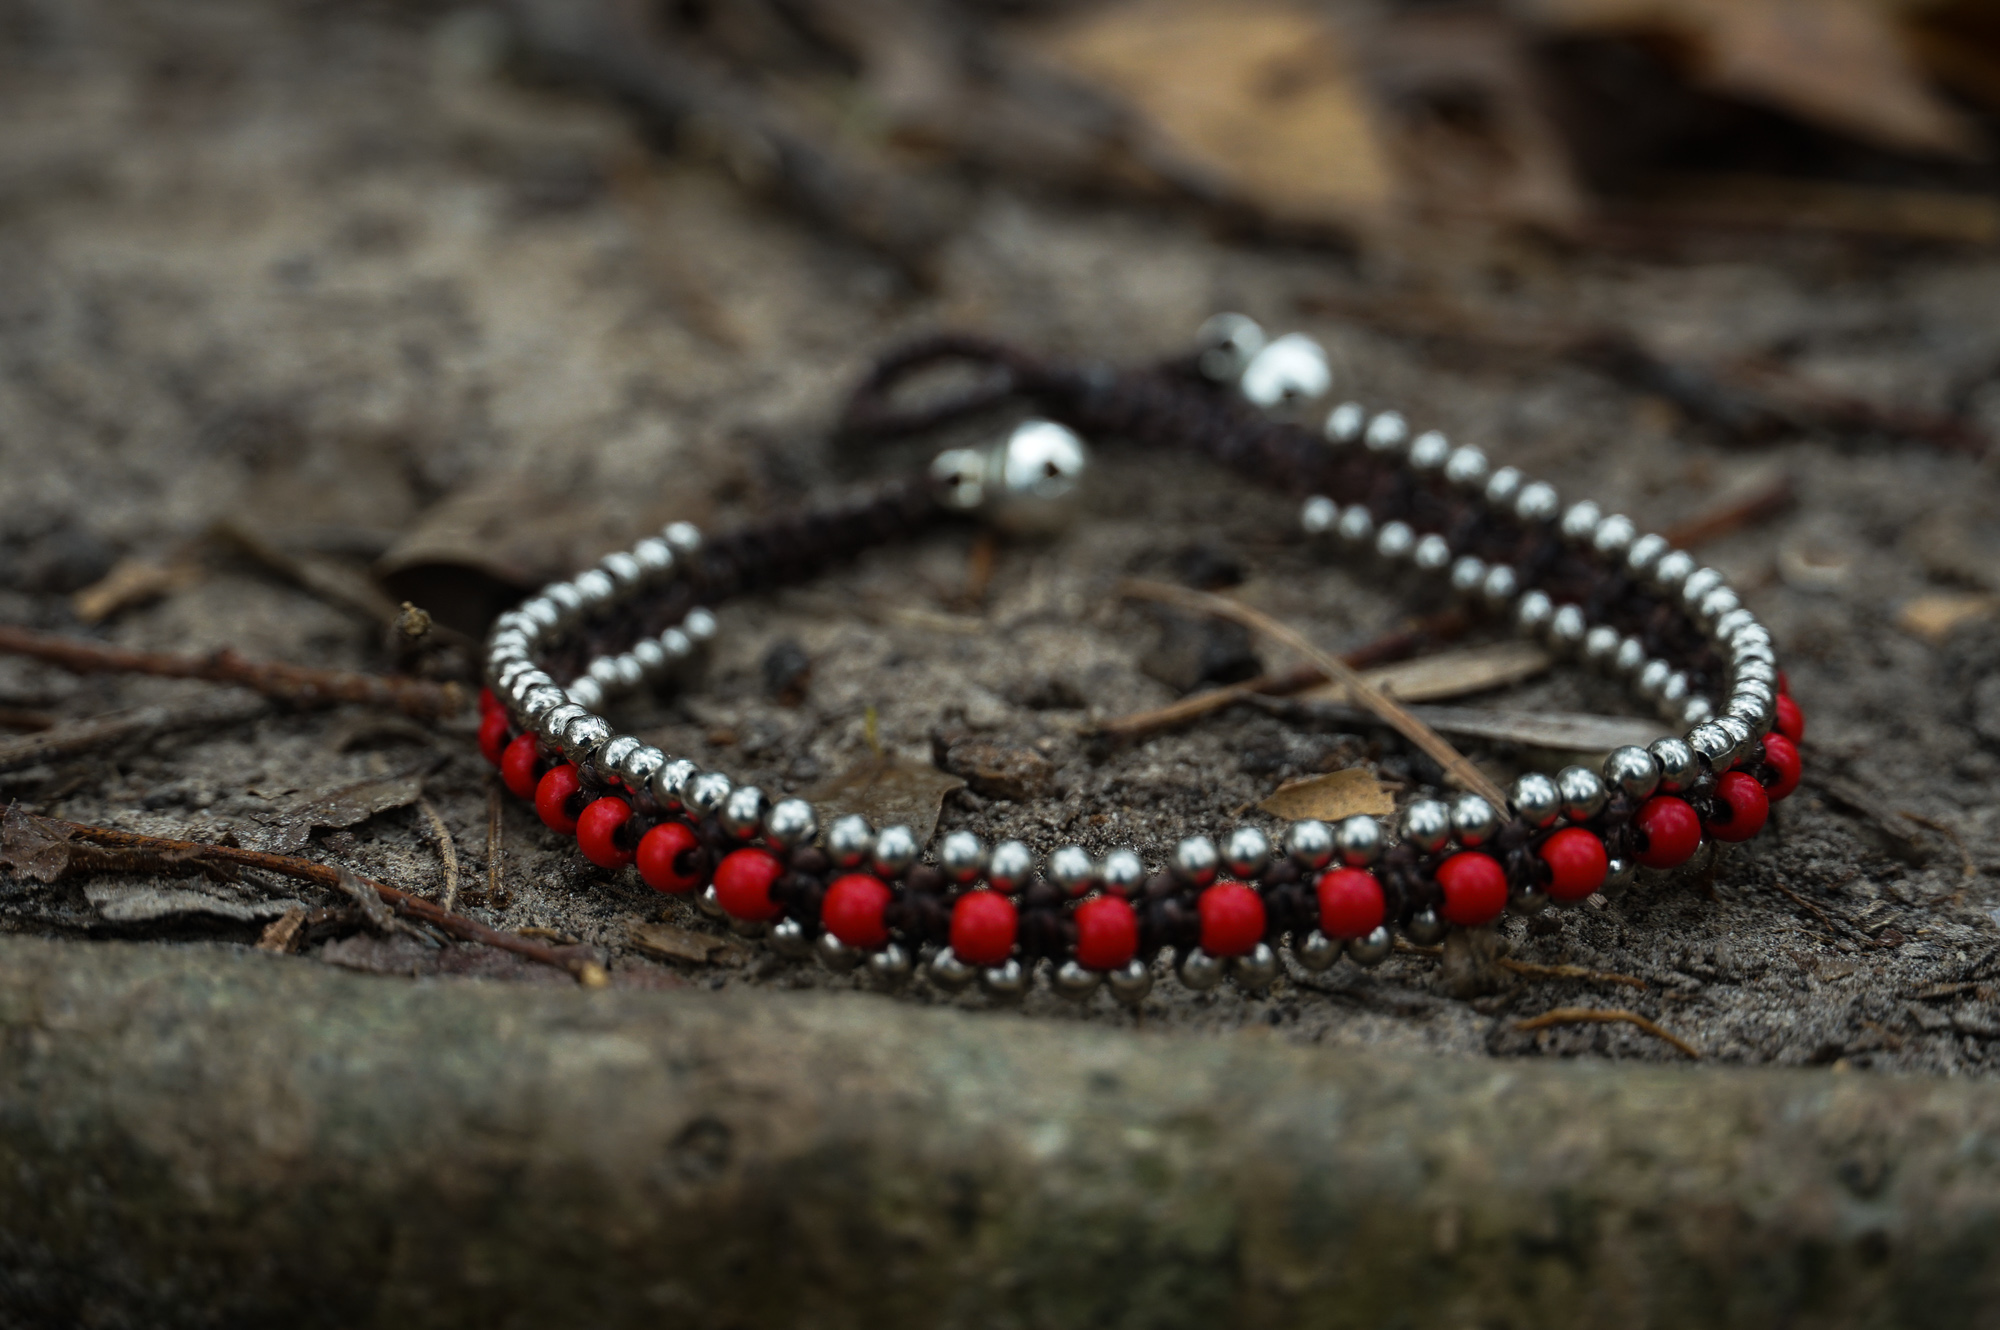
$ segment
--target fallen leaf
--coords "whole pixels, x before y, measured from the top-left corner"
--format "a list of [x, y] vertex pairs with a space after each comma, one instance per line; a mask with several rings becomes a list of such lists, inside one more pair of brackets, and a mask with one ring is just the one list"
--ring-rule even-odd
[[423, 772], [418, 770], [395, 775], [368, 779], [308, 797], [281, 816], [275, 843], [284, 853], [295, 853], [306, 845], [313, 830], [351, 827], [380, 813], [414, 804], [422, 794]]
[[875, 829], [900, 824], [909, 826], [920, 845], [928, 842], [936, 828], [945, 794], [966, 784], [961, 778], [889, 756], [868, 758], [799, 795], [817, 806], [824, 826], [841, 816], [860, 813]]
[[[1552, 658], [1533, 643], [1510, 641], [1483, 646], [1442, 652], [1364, 671], [1363, 679], [1404, 702], [1420, 702], [1456, 697], [1505, 686], [1538, 675], [1552, 666]], [[1328, 682], [1300, 695], [1309, 700], [1348, 701], [1345, 686]]]
[[[1660, 723], [1633, 718], [1600, 716], [1583, 713], [1520, 711], [1464, 707], [1422, 706], [1410, 708], [1413, 714], [1441, 734], [1521, 745], [1566, 753], [1603, 755], [1615, 747], [1648, 744], [1665, 733]], [[1341, 703], [1310, 704], [1327, 718], [1379, 725], [1379, 718], [1364, 710]]]
[[257, 950], [278, 954], [288, 954], [296, 947], [307, 915], [305, 908], [301, 905], [294, 904], [264, 929], [256, 945]]
[[1279, 0], [1126, 0], [1042, 32], [1033, 44], [1038, 54], [1059, 68], [1124, 100], [1147, 119], [1174, 152], [1214, 178], [1225, 192], [1245, 198], [1273, 216], [1297, 222], [1341, 225], [1377, 217], [1390, 209], [1397, 187], [1369, 106], [1340, 33], [1316, 14]]
[[1053, 783], [1057, 767], [1038, 752], [1025, 746], [977, 738], [961, 738], [949, 745], [939, 757], [938, 765], [947, 772], [965, 779], [977, 793], [994, 798], [1020, 802], [1034, 799], [1048, 792]]
[[0, 825], [0, 867], [44, 883], [56, 882], [67, 870], [74, 847], [67, 833], [43, 819], [28, 813], [17, 804], [10, 804]]
[[1899, 629], [1933, 645], [1939, 645], [1961, 624], [1993, 615], [2000, 607], [2000, 597], [1975, 593], [1928, 593], [1907, 602], [1897, 611], [1896, 622]]
[[1258, 805], [1260, 810], [1290, 821], [1313, 819], [1330, 822], [1361, 814], [1384, 816], [1394, 812], [1394, 798], [1372, 773], [1363, 768], [1352, 768], [1287, 783]]
[[731, 939], [720, 935], [696, 931], [664, 923], [633, 923], [629, 931], [630, 941], [638, 950], [662, 959], [700, 964], [718, 961], [729, 963], [740, 962], [745, 949]]

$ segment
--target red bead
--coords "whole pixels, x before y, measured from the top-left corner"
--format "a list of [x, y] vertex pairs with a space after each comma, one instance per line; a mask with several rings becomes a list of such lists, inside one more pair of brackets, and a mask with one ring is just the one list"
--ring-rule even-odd
[[1364, 937], [1381, 924], [1385, 914], [1385, 899], [1379, 882], [1370, 871], [1342, 867], [1322, 874], [1316, 884], [1320, 915], [1320, 931], [1329, 938], [1344, 939]]
[[1090, 970], [1107, 971], [1121, 969], [1135, 957], [1138, 947], [1138, 922], [1136, 912], [1126, 900], [1113, 896], [1103, 896], [1085, 902], [1076, 909], [1072, 917], [1076, 930], [1076, 961], [1082, 966]]
[[702, 884], [705, 866], [697, 853], [701, 845], [691, 827], [681, 821], [668, 821], [654, 826], [640, 840], [635, 857], [641, 879], [655, 891], [668, 894], [686, 893]]
[[1508, 885], [1505, 873], [1499, 862], [1487, 853], [1465, 851], [1454, 854], [1438, 865], [1435, 876], [1444, 894], [1443, 914], [1446, 920], [1463, 928], [1489, 924], [1504, 911], [1508, 897]]
[[1014, 904], [997, 891], [983, 889], [966, 892], [954, 905], [950, 930], [950, 944], [955, 957], [969, 965], [985, 967], [1002, 965], [1009, 958], [1014, 945], [1018, 921]]
[[821, 904], [821, 922], [839, 941], [851, 947], [877, 948], [889, 941], [885, 912], [892, 898], [891, 889], [879, 879], [869, 874], [851, 873], [835, 879], [827, 889]]
[[623, 799], [609, 796], [596, 799], [587, 806], [577, 819], [577, 835], [580, 848], [585, 857], [598, 866], [607, 869], [619, 869], [634, 862], [634, 852], [621, 845], [617, 834], [631, 817], [631, 806]]
[[1701, 827], [1693, 808], [1685, 800], [1670, 796], [1654, 796], [1643, 805], [1636, 816], [1635, 823], [1645, 834], [1647, 845], [1637, 856], [1641, 864], [1654, 869], [1671, 869], [1686, 863], [1700, 847]]
[[1784, 799], [1798, 788], [1802, 772], [1802, 761], [1793, 741], [1775, 732], [1763, 740], [1765, 761], [1777, 774], [1777, 779], [1765, 788], [1767, 796], [1772, 802]]
[[1262, 939], [1267, 925], [1263, 900], [1252, 888], [1238, 882], [1218, 882], [1203, 891], [1197, 902], [1201, 947], [1212, 956], [1225, 957], [1249, 954]]
[[782, 871], [782, 863], [766, 850], [747, 848], [734, 851], [722, 859], [715, 871], [713, 882], [717, 900], [728, 914], [739, 919], [761, 921], [772, 919], [780, 913], [780, 905], [770, 897], [770, 888]]
[[1601, 887], [1608, 873], [1609, 857], [1603, 841], [1594, 833], [1579, 827], [1572, 827], [1557, 832], [1544, 841], [1538, 853], [1551, 870], [1550, 896], [1557, 901], [1570, 902], [1583, 900]]
[[482, 754], [489, 763], [497, 767], [501, 764], [509, 739], [510, 719], [503, 710], [492, 710], [483, 715], [479, 729], [479, 744]]
[[478, 696], [478, 703], [480, 714], [482, 718], [496, 711], [502, 711], [503, 709], [496, 695], [488, 687], [481, 687]]
[[534, 793], [536, 811], [547, 826], [554, 830], [572, 835], [577, 829], [577, 821], [568, 810], [571, 798], [582, 786], [575, 768], [567, 763], [553, 767], [540, 778]]
[[1802, 742], [1805, 725], [1803, 713], [1794, 701], [1788, 695], [1781, 695], [1775, 701], [1775, 730], [1796, 744]]
[[1765, 788], [1749, 773], [1742, 771], [1730, 771], [1722, 775], [1716, 783], [1715, 798], [1729, 809], [1727, 820], [1716, 819], [1706, 823], [1707, 830], [1719, 840], [1734, 842], [1748, 840], [1761, 830], [1768, 818], [1769, 802]]
[[524, 734], [511, 741], [503, 752], [500, 764], [502, 782], [518, 798], [533, 799], [541, 776], [541, 760], [536, 739], [533, 734]]

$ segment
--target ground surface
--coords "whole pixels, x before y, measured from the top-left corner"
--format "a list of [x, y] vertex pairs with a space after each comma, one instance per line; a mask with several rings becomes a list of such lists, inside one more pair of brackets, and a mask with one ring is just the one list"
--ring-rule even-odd
[[[1986, 1075], [1996, 1067], [2000, 971], [2000, 713], [1991, 630], [1975, 624], [1933, 646], [1894, 626], [1912, 596], [2000, 578], [2000, 481], [1994, 465], [1911, 443], [1790, 439], [1753, 452], [1720, 448], [1653, 402], [1561, 365], [1474, 366], [1301, 310], [1314, 296], [1410, 280], [1401, 260], [1225, 246], [1184, 221], [986, 188], [926, 294], [874, 258], [748, 198], [713, 169], [656, 155], [612, 108], [501, 77], [477, 15], [219, 3], [159, 6], [1, 5], [0, 62], [0, 619], [79, 632], [69, 596], [126, 558], [195, 564], [191, 579], [93, 629], [120, 643], [382, 669], [382, 626], [201, 539], [219, 519], [358, 572], [460, 503], [503, 515], [475, 553], [554, 573], [681, 514], [725, 523], [828, 481], [825, 422], [873, 353], [913, 330], [970, 325], [1058, 352], [1134, 360], [1180, 348], [1207, 314], [1232, 307], [1324, 340], [1343, 386], [1663, 527], [1778, 466], [1797, 480], [1796, 509], [1703, 549], [1772, 624], [1810, 721], [1809, 767], [1844, 780], [1845, 803], [1809, 786], [1712, 883], [1641, 888], [1543, 931], [1507, 925], [1516, 957], [1637, 975], [1645, 990], [1522, 980], [1469, 1001], [1451, 997], [1430, 957], [1283, 981], [1265, 998], [1159, 989], [1138, 1019], [1151, 1026], [1492, 1056], [1678, 1056], [1624, 1025], [1515, 1034], [1513, 1022], [1555, 1006], [1629, 1006], [1721, 1060]], [[1240, 709], [1105, 756], [1079, 730], [1176, 695], [1143, 668], [1157, 641], [1153, 618], [1113, 597], [1116, 577], [1184, 568], [1190, 547], [1241, 566], [1244, 597], [1343, 649], [1398, 625], [1409, 599], [1309, 558], [1288, 539], [1292, 504], [1196, 466], [1149, 465], [1109, 447], [1083, 526], [1050, 546], [1004, 546], [983, 600], [967, 601], [968, 537], [879, 554], [803, 590], [726, 609], [722, 644], [701, 692], [626, 717], [659, 743], [777, 790], [805, 789], [869, 756], [869, 739], [921, 766], [941, 722], [1044, 756], [1053, 774], [1030, 799], [946, 798], [941, 823], [1032, 844], [1134, 845], [1150, 859], [1297, 776], [1368, 760], [1404, 783], [1423, 774], [1379, 741]], [[465, 721], [432, 729], [340, 711], [286, 716], [6, 776], [0, 795], [76, 821], [279, 848], [299, 807], [354, 781], [419, 771], [464, 860], [468, 911], [508, 928], [541, 928], [608, 948], [614, 984], [841, 986], [854, 982], [732, 949], [713, 967], [664, 964], [629, 945], [634, 922], [701, 923], [628, 879], [606, 882], [516, 805], [505, 812], [504, 900], [484, 899], [487, 776]], [[1952, 392], [2000, 431], [2000, 262], [1984, 254], [1722, 249], [1659, 263], [1518, 245], [1430, 264], [1430, 279], [1459, 297], [1626, 326], [1680, 355], [1780, 352], [1800, 371], [1887, 404], [1941, 408]], [[12, 932], [251, 944], [261, 923], [116, 906], [132, 881], [0, 882], [0, 920]], [[443, 890], [439, 856], [418, 810], [406, 806], [312, 837], [309, 852], [431, 895]], [[77, 717], [208, 686], [86, 677], [0, 659], [0, 705]], [[299, 960], [568, 983], [555, 972], [358, 936], [312, 943]], [[1614, 709], [1606, 688], [1562, 674], [1481, 703]], [[789, 638], [812, 660], [804, 702], [783, 706], [765, 688], [765, 655]], [[1025, 1018], [1132, 1022], [1102, 995], [1082, 1014], [1042, 993]], [[265, 896], [334, 904], [286, 886], [171, 884], [254, 905]], [[1890, 841], [1855, 803], [1944, 827]], [[1782, 571], [1800, 552], [1849, 569], [1830, 589]]]

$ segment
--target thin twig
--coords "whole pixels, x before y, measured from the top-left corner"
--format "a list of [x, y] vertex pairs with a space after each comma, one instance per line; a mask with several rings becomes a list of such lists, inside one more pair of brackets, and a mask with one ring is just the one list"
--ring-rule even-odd
[[260, 698], [231, 694], [219, 697], [205, 697], [190, 703], [150, 705], [56, 725], [36, 733], [0, 739], [0, 773], [81, 756], [108, 748], [128, 746], [162, 733], [232, 726], [268, 713], [271, 704]]
[[1702, 1055], [1695, 1047], [1638, 1013], [1620, 1009], [1558, 1008], [1534, 1017], [1515, 1022], [1513, 1029], [1520, 1032], [1528, 1032], [1567, 1024], [1628, 1023], [1655, 1037], [1667, 1042], [1693, 1060], [1700, 1060]]
[[1317, 647], [1300, 633], [1272, 617], [1232, 599], [1179, 586], [1128, 578], [1119, 585], [1121, 594], [1132, 598], [1154, 600], [1232, 620], [1294, 649], [1318, 667], [1330, 680], [1344, 684], [1349, 694], [1436, 761], [1460, 786], [1484, 797], [1496, 808], [1506, 808], [1506, 797], [1497, 785], [1433, 730], [1345, 662]]
[[109, 672], [198, 679], [239, 685], [297, 707], [324, 707], [348, 702], [393, 707], [421, 720], [454, 714], [463, 705], [463, 692], [457, 685], [403, 677], [374, 675], [252, 660], [226, 647], [202, 656], [138, 651], [0, 624], [0, 652], [40, 659], [77, 673]]
[[1669, 528], [1662, 534], [1669, 543], [1677, 547], [1690, 548], [1722, 537], [1788, 509], [1796, 500], [1795, 486], [1790, 474], [1781, 474], [1770, 483], [1744, 497], [1705, 511]]
[[1496, 961], [1500, 967], [1527, 978], [1553, 980], [1578, 980], [1587, 982], [1616, 984], [1644, 990], [1649, 986], [1645, 981], [1636, 977], [1613, 972], [1606, 972], [1568, 964], [1549, 965], [1501, 957]]
[[[226, 865], [251, 868], [339, 890], [344, 869], [300, 858], [220, 845], [171, 839], [53, 819], [36, 819], [58, 832], [94, 845], [123, 850], [146, 852], [194, 867]], [[451, 936], [508, 951], [571, 973], [587, 986], [600, 986], [605, 972], [591, 956], [572, 950], [553, 948], [448, 911], [424, 898], [369, 878], [353, 875], [361, 884], [373, 890], [394, 913], [426, 923]]]
[[416, 806], [429, 823], [443, 865], [445, 876], [445, 888], [439, 903], [447, 913], [455, 909], [460, 880], [460, 869], [454, 839], [436, 807], [427, 798], [419, 797]]
[[1968, 881], [1978, 877], [1979, 870], [1976, 861], [1960, 834], [1948, 824], [1911, 810], [1898, 810], [1898, 816], [1941, 836], [1951, 843], [1961, 856], [1963, 878]]
[[503, 807], [501, 786], [497, 775], [489, 778], [488, 795], [488, 820], [486, 854], [487, 872], [487, 902], [494, 909], [504, 909], [506, 904], [502, 872], [503, 836], [502, 817]]

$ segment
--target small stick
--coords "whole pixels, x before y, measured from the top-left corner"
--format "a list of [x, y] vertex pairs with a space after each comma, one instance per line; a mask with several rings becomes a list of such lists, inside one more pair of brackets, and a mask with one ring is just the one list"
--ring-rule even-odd
[[0, 727], [23, 731], [39, 732], [51, 729], [60, 722], [53, 714], [37, 710], [9, 707], [0, 707]]
[[1911, 810], [1899, 810], [1897, 815], [1919, 826], [1938, 834], [1950, 842], [1961, 856], [1963, 878], [1968, 881], [1978, 877], [1979, 870], [1975, 860], [1960, 834], [1948, 824]]
[[1523, 1033], [1561, 1025], [1597, 1023], [1628, 1023], [1668, 1043], [1693, 1060], [1700, 1060], [1702, 1055], [1695, 1047], [1639, 1014], [1622, 1009], [1557, 1008], [1535, 1017], [1515, 1022], [1514, 1029]]
[[320, 707], [352, 702], [392, 707], [421, 720], [449, 715], [459, 711], [464, 695], [457, 685], [396, 676], [381, 676], [248, 659], [228, 647], [200, 656], [130, 650], [91, 641], [38, 632], [10, 625], [0, 625], [0, 652], [40, 659], [77, 673], [109, 672], [198, 679], [240, 685], [293, 706]]
[[289, 954], [295, 947], [307, 916], [304, 906], [294, 905], [265, 927], [256, 945], [258, 950], [279, 954]]
[[446, 912], [454, 911], [459, 888], [460, 876], [459, 863], [453, 836], [435, 806], [427, 799], [420, 796], [417, 801], [417, 807], [429, 823], [443, 865], [445, 876], [445, 888], [439, 903]]
[[[147, 852], [200, 866], [205, 861], [247, 867], [340, 890], [344, 869], [310, 860], [234, 847], [170, 839], [54, 819], [40, 819], [48, 825], [94, 845]], [[396, 914], [419, 920], [451, 936], [508, 951], [571, 973], [586, 986], [602, 986], [604, 971], [592, 958], [545, 945], [448, 911], [423, 898], [372, 879], [350, 874], [353, 879], [376, 893]]]
[[1712, 541], [1791, 507], [1796, 497], [1794, 482], [1789, 474], [1785, 474], [1741, 500], [1702, 512], [1666, 530], [1662, 535], [1671, 545], [1686, 548]]
[[488, 821], [486, 854], [487, 866], [487, 902], [495, 909], [505, 909], [505, 903], [501, 861], [503, 850], [502, 802], [500, 781], [495, 777], [489, 777], [488, 794]]
[[141, 741], [163, 733], [235, 725], [267, 713], [271, 707], [264, 699], [233, 694], [221, 697], [206, 697], [191, 703], [151, 705], [58, 724], [37, 733], [0, 739], [0, 772], [17, 770]]
[[1568, 979], [1623, 985], [1643, 990], [1649, 986], [1645, 981], [1636, 977], [1612, 972], [1604, 972], [1569, 964], [1548, 965], [1501, 957], [1496, 961], [1500, 967], [1528, 978], [1553, 980]]
[[1120, 584], [1121, 595], [1158, 601], [1233, 620], [1299, 651], [1330, 679], [1342, 683], [1353, 697], [1435, 760], [1461, 786], [1484, 797], [1495, 809], [1506, 809], [1508, 800], [1496, 784], [1433, 730], [1345, 662], [1317, 647], [1300, 633], [1272, 617], [1232, 599], [1169, 584], [1127, 579]]

